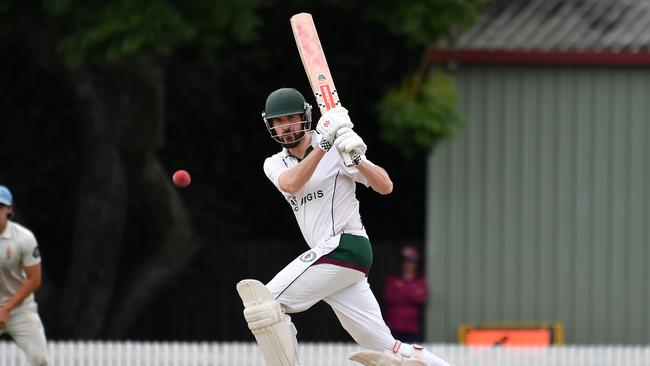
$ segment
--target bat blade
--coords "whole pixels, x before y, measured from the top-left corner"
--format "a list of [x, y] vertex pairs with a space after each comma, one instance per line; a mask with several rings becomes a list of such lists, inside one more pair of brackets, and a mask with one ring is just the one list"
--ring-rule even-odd
[[[313, 93], [317, 104], [322, 114], [335, 107], [341, 105], [338, 93], [334, 83], [312, 16], [308, 13], [300, 13], [290, 17], [290, 22], [298, 50]], [[341, 153], [346, 166], [350, 166], [354, 165], [349, 153]]]

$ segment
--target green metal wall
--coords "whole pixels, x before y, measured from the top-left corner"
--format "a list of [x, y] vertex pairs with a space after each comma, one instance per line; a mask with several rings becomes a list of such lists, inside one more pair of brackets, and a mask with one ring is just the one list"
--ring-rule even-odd
[[610, 68], [471, 66], [454, 70], [467, 127], [455, 139], [444, 143], [429, 157], [427, 169], [427, 273], [431, 295], [426, 317], [428, 341], [456, 342], [458, 324], [466, 322], [507, 321], [562, 321], [566, 327], [566, 343], [591, 344], [637, 344], [650, 342], [650, 268], [650, 102], [650, 68]]

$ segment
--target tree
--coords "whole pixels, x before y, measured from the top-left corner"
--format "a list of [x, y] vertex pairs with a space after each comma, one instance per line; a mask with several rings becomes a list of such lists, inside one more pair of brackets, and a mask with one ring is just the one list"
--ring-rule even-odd
[[[17, 125], [31, 116], [15, 113], [17, 101], [38, 110], [36, 128], [66, 139], [67, 146], [57, 146], [57, 142], [31, 147], [42, 172], [49, 166], [72, 166], [65, 160], [80, 156], [79, 172], [63, 184], [59, 175], [56, 182], [22, 182], [43, 192], [42, 200], [57, 200], [72, 217], [56, 219], [63, 227], [59, 242], [71, 237], [71, 244], [61, 244], [62, 263], [47, 263], [45, 268], [58, 267], [62, 273], [50, 276], [39, 301], [48, 321], [48, 334], [60, 337], [85, 339], [124, 338], [134, 326], [136, 318], [145, 312], [170, 282], [188, 275], [194, 264], [202, 274], [223, 267], [217, 275], [226, 287], [213, 289], [219, 301], [238, 302], [231, 288], [238, 274], [228, 255], [246, 259], [245, 247], [204, 248], [202, 244], [222, 235], [231, 241], [250, 232], [269, 232], [255, 227], [272, 217], [277, 201], [262, 201], [252, 193], [260, 189], [258, 164], [265, 135], [249, 132], [260, 125], [258, 105], [251, 107], [251, 101], [262, 101], [272, 86], [307, 83], [290, 34], [288, 16], [301, 11], [313, 12], [329, 57], [338, 67], [334, 70], [339, 88], [345, 91], [345, 104], [357, 105], [355, 116], [374, 119], [373, 101], [412, 69], [417, 69], [423, 44], [471, 18], [476, 0], [357, 3], [333, 0], [307, 8], [298, 1], [211, 0], [117, 0], [77, 4], [67, 0], [44, 0], [37, 2], [7, 0], [0, 2], [0, 47], [23, 54], [18, 58], [31, 70], [39, 70], [47, 85], [14, 84], [8, 103], [0, 103], [8, 122]], [[165, 162], [183, 147], [209, 183], [193, 183], [198, 196], [183, 196], [170, 184]], [[52, 88], [44, 100], [56, 95], [56, 102], [35, 104], [21, 96], [39, 88]], [[38, 214], [48, 232], [55, 232], [51, 210]], [[365, 138], [374, 139], [372, 125], [358, 124]], [[202, 250], [210, 260], [193, 258]], [[59, 199], [56, 194], [71, 194], [73, 199]], [[5, 63], [3, 76], [14, 71]], [[378, 55], [407, 55], [403, 59]], [[31, 75], [20, 75], [20, 81], [31, 79]], [[222, 314], [224, 324], [233, 317]], [[189, 129], [184, 120], [193, 121]]]
[[483, 0], [440, 0], [434, 1], [419, 0], [415, 1], [392, 3], [388, 6], [378, 6], [375, 17], [395, 33], [405, 35], [410, 44], [424, 49], [418, 69], [407, 74], [400, 85], [388, 91], [378, 105], [378, 112], [382, 127], [382, 138], [408, 156], [413, 156], [416, 152], [425, 153], [431, 150], [441, 140], [454, 136], [455, 130], [462, 125], [462, 118], [457, 109], [457, 96], [451, 78], [440, 68], [432, 72], [427, 56], [439, 40], [445, 38], [453, 43], [452, 34], [471, 24], [484, 2]]
[[[228, 42], [244, 42], [251, 39], [256, 25], [256, 1], [107, 1], [78, 5], [66, 0], [45, 0], [40, 4], [15, 1], [5, 2], [1, 9], [3, 38], [15, 36], [18, 32], [25, 34], [28, 45], [56, 73], [64, 75], [72, 90], [77, 108], [83, 160], [70, 254], [69, 272], [57, 295], [66, 302], [58, 308], [57, 326], [74, 338], [122, 337], [138, 314], [167, 280], [181, 272], [200, 248], [187, 209], [167, 177], [156, 154], [163, 147], [165, 91], [165, 59], [177, 49], [188, 44], [198, 44], [206, 57]], [[129, 205], [136, 200], [151, 216], [149, 231], [157, 244], [149, 255], [129, 268], [131, 281], [119, 281], [120, 265], [133, 250], [128, 247], [127, 228], [131, 217]]]

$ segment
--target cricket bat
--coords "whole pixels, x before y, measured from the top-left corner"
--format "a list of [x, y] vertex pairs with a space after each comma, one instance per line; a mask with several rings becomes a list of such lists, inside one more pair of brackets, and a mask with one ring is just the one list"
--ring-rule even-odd
[[[299, 13], [290, 18], [291, 27], [295, 38], [298, 50], [317, 104], [322, 114], [335, 107], [341, 105], [339, 97], [333, 81], [321, 43], [311, 14], [307, 13]], [[345, 166], [354, 166], [349, 153], [341, 153]]]

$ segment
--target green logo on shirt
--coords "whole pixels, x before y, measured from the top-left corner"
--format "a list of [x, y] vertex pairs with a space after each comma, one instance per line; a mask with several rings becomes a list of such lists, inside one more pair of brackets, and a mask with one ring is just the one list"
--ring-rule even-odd
[[316, 253], [312, 251], [309, 251], [300, 256], [300, 260], [304, 262], [310, 262], [316, 259]]

